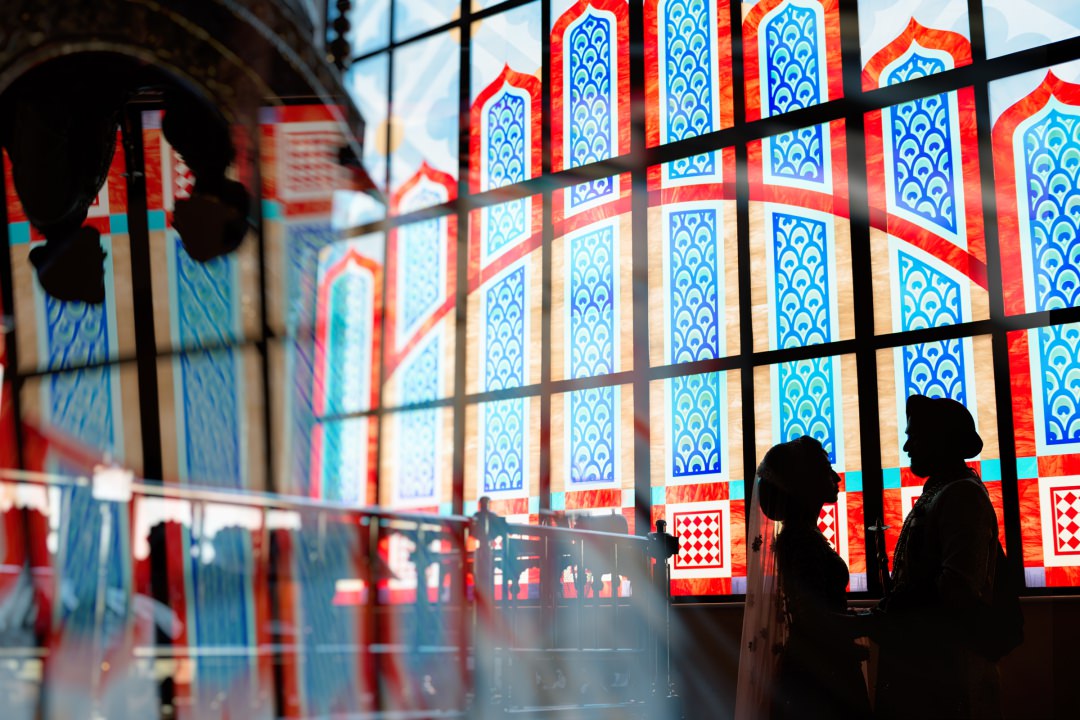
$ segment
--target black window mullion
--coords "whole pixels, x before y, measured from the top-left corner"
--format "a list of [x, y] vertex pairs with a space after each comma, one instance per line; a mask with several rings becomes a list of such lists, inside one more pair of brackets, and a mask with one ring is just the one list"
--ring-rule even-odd
[[[541, 346], [538, 350], [541, 356], [540, 421], [540, 461], [538, 485], [539, 510], [542, 515], [551, 510], [551, 477], [550, 454], [551, 422], [551, 357], [552, 253], [552, 246], [554, 238], [552, 201], [553, 191], [545, 187], [542, 196], [542, 289]], [[550, 0], [540, 0], [542, 43], [541, 72], [542, 114], [541, 118], [542, 150], [541, 178], [546, 178], [552, 170], [551, 127], [551, 35], [550, 31], [552, 9]]]
[[[994, 173], [991, 118], [988, 83], [983, 77], [974, 86], [976, 122], [978, 137], [981, 198], [987, 266], [987, 283], [990, 302], [990, 315], [993, 326], [992, 344], [1002, 496], [1005, 532], [1005, 544], [1012, 571], [1019, 578], [1023, 572], [1021, 522], [1018, 493], [1018, 478], [1012, 409], [1013, 405], [1008, 347], [1008, 328], [1006, 323], [1001, 275], [1001, 261], [996, 206], [996, 190]], [[986, 59], [984, 14], [981, 0], [968, 0], [973, 65], [982, 65]]]
[[881, 464], [880, 428], [877, 370], [877, 353], [872, 342], [874, 335], [874, 293], [870, 244], [870, 216], [867, 183], [867, 161], [864, 130], [865, 118], [857, 100], [862, 96], [861, 78], [862, 70], [857, 1], [852, 0], [841, 7], [841, 35], [844, 96], [846, 100], [845, 126], [848, 173], [849, 205], [855, 327], [860, 430], [860, 450], [862, 466], [867, 589], [870, 593], [880, 595], [883, 589], [880, 581], [875, 534], [867, 529], [883, 520], [883, 474]]
[[[739, 356], [740, 360], [744, 494], [746, 531], [751, 519], [749, 509], [753, 494], [757, 463], [754, 374], [751, 258], [750, 223], [749, 214], [750, 196], [747, 143], [741, 142], [735, 146], [735, 165], [736, 225], [737, 229], [740, 339]], [[733, 101], [733, 129], [742, 130], [746, 124], [746, 95], [744, 78], [742, 4], [733, 0], [730, 4], [730, 25], [731, 29]]]

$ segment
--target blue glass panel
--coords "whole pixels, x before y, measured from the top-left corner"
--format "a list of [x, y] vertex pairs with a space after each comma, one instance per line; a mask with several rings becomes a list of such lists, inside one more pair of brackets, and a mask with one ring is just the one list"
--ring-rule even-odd
[[[437, 443], [439, 410], [433, 408], [401, 413], [399, 417], [398, 434], [398, 497], [407, 500], [435, 498], [437, 471]], [[435, 400], [438, 395], [439, 362], [440, 346], [439, 338], [435, 337], [416, 353], [402, 373], [402, 400], [407, 404]]]
[[497, 100], [487, 108], [486, 164], [487, 176], [486, 189], [501, 187], [524, 180], [526, 172], [526, 143], [528, 128], [526, 121], [526, 101], [524, 97], [506, 91], [504, 87]]
[[568, 394], [569, 412], [571, 423], [570, 452], [570, 485], [599, 482], [610, 483], [615, 481], [615, 457], [616, 449], [615, 438], [616, 422], [615, 387], [602, 387], [575, 391]]
[[484, 419], [484, 472], [483, 487], [485, 492], [500, 492], [523, 489], [524, 480], [524, 446], [526, 426], [526, 400], [521, 397], [487, 403], [481, 407]]
[[[614, 85], [614, 70], [611, 66], [612, 46], [615, 41], [612, 21], [589, 10], [580, 22], [572, 27], [566, 40], [568, 59], [567, 89], [569, 114], [567, 167], [576, 167], [612, 157], [616, 147], [612, 119], [617, 109]], [[610, 194], [614, 187], [612, 178], [603, 178], [571, 187], [570, 207], [574, 207]]]
[[[948, 94], [939, 94], [895, 106], [886, 110], [887, 129], [892, 156], [893, 200], [896, 205], [951, 233], [956, 233], [958, 228], [957, 208], [958, 176], [953, 151], [954, 131]], [[947, 68], [943, 60], [914, 53], [903, 63], [892, 70], [884, 80], [891, 85], [943, 71]]]
[[670, 251], [670, 276], [669, 281], [671, 316], [670, 325], [670, 345], [671, 361], [676, 363], [721, 357], [720, 299], [718, 295], [720, 272], [718, 223], [720, 214], [714, 209], [672, 211], [668, 217], [668, 231]]
[[524, 198], [483, 208], [485, 215], [486, 232], [483, 239], [484, 243], [484, 254], [485, 258], [498, 252], [524, 236], [528, 229], [528, 203]]
[[831, 341], [829, 254], [826, 221], [776, 211], [772, 217], [773, 267], [777, 348], [798, 347]]
[[[715, 129], [715, 120], [713, 116], [713, 85], [711, 78], [715, 71], [712, 52], [715, 41], [711, 31], [710, 12], [715, 10], [715, 4], [706, 0], [668, 0], [663, 5], [664, 71], [665, 84], [663, 101], [666, 115], [662, 142], [672, 142], [708, 133]], [[670, 167], [671, 177], [682, 178], [710, 175], [715, 172], [715, 156], [709, 153], [675, 160]]]
[[1036, 311], [1080, 306], [1080, 214], [1076, 211], [1080, 198], [1080, 110], [1063, 111], [1055, 108], [1025, 130], [1022, 138], [1024, 153], [1024, 175], [1026, 179], [1028, 206], [1022, 210], [1021, 218], [1028, 226]]
[[333, 415], [366, 410], [370, 404], [370, 397], [364, 397], [364, 390], [370, 381], [372, 337], [369, 331], [373, 310], [374, 289], [372, 278], [369, 274], [348, 269], [335, 279], [329, 294], [328, 376], [325, 381], [327, 413]]
[[[956, 324], [963, 321], [960, 300], [961, 289], [958, 282], [915, 257], [902, 251], [898, 255], [900, 280], [901, 330], [906, 331]], [[950, 398], [966, 404], [967, 400], [964, 347], [963, 340], [955, 339], [908, 346], [902, 349], [905, 386], [905, 397], [915, 394]]]
[[1038, 350], [1040, 354], [1041, 390], [1043, 405], [1043, 432], [1046, 444], [1050, 446], [1067, 445], [1080, 442], [1080, 325], [1069, 324], [1038, 329]]
[[[819, 37], [820, 8], [808, 8], [786, 3], [780, 11], [768, 19], [765, 25], [765, 81], [764, 116], [770, 116], [818, 104], [824, 99], [821, 81], [823, 38]], [[769, 139], [770, 168], [773, 176], [821, 183], [825, 178], [825, 152], [822, 125], [781, 134]]]
[[355, 503], [364, 502], [366, 478], [362, 472], [363, 455], [368, 452], [368, 438], [366, 432], [367, 418], [349, 418], [323, 424], [322, 445], [322, 473], [321, 482], [322, 498], [331, 501]]
[[520, 266], [486, 289], [485, 295], [485, 345], [484, 349], [485, 367], [484, 389], [489, 391], [523, 386], [525, 379], [525, 266]]
[[431, 219], [401, 227], [398, 232], [400, 259], [399, 278], [403, 281], [398, 286], [402, 288], [401, 307], [402, 326], [407, 330], [415, 328], [434, 307], [439, 299], [445, 283], [441, 266], [440, 219]]
[[570, 375], [574, 378], [588, 377], [613, 372], [615, 367], [615, 337], [616, 329], [614, 287], [616, 267], [616, 253], [614, 232], [611, 226], [604, 226], [570, 240], [570, 333], [571, 337], [570, 358]]
[[830, 463], [837, 463], [836, 440], [836, 409], [833, 400], [835, 396], [833, 358], [826, 357], [782, 363], [778, 367], [780, 394], [779, 402], [780, 424], [780, 442], [785, 442], [807, 434], [821, 442], [829, 456]]
[[672, 378], [670, 388], [671, 393], [673, 450], [672, 457], [672, 476], [682, 478], [721, 473], [720, 412], [726, 412], [727, 408], [721, 407], [721, 383], [724, 379], [719, 372]]

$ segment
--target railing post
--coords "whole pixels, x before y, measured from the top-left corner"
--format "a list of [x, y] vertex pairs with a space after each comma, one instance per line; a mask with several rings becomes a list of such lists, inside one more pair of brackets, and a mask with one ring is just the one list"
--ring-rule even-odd
[[649, 545], [650, 565], [656, 602], [661, 603], [663, 622], [662, 627], [654, 632], [654, 671], [652, 703], [654, 707], [663, 707], [665, 711], [662, 716], [672, 718], [681, 718], [680, 700], [675, 692], [671, 677], [670, 648], [670, 611], [671, 603], [669, 558], [676, 554], [679, 548], [679, 539], [666, 531], [667, 522], [663, 520], [656, 520], [656, 532], [649, 533]]
[[501, 714], [502, 707], [497, 707], [495, 703], [499, 696], [495, 682], [496, 656], [496, 646], [494, 634], [495, 612], [495, 580], [494, 576], [495, 556], [492, 542], [506, 534], [506, 520], [490, 510], [490, 499], [482, 496], [478, 503], [478, 510], [472, 518], [471, 530], [478, 543], [474, 558], [474, 597], [473, 620], [474, 648], [474, 716], [482, 720]]

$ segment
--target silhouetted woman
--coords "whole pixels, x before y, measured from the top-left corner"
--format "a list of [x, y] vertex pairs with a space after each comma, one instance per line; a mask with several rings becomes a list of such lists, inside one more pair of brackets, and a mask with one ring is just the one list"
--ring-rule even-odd
[[848, 568], [817, 527], [817, 521], [823, 504], [837, 500], [839, 478], [831, 466], [826, 452], [818, 441], [806, 436], [770, 448], [759, 466], [750, 511], [748, 542], [748, 582], [736, 707], [736, 718], [857, 718], [870, 716], [868, 696], [860, 664], [866, 653], [853, 642], [864, 621], [847, 614], [846, 591], [849, 578]]

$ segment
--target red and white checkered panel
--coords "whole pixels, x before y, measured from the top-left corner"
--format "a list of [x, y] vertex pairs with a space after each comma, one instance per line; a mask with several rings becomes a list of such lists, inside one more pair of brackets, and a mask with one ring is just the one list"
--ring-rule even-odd
[[1039, 478], [1041, 502], [1044, 560], [1046, 566], [1080, 566], [1080, 476], [1052, 478]]
[[87, 215], [89, 218], [106, 217], [110, 214], [109, 191], [109, 180], [106, 179], [95, 198], [88, 209]]
[[333, 123], [293, 123], [282, 126], [280, 137], [280, 153], [279, 178], [281, 198], [287, 201], [330, 199], [336, 189], [343, 187], [344, 171], [338, 161], [338, 152], [343, 143], [342, 136]]
[[164, 205], [165, 209], [171, 211], [175, 209], [176, 202], [190, 197], [195, 181], [193, 173], [178, 153], [162, 138], [162, 185]]
[[847, 564], [848, 560], [848, 543], [846, 497], [846, 493], [839, 493], [836, 503], [823, 505], [818, 521], [818, 528], [832, 547]]
[[676, 504], [667, 505], [665, 509], [669, 526], [669, 532], [679, 538], [680, 549], [672, 562], [672, 578], [731, 577], [731, 552], [729, 500]]

